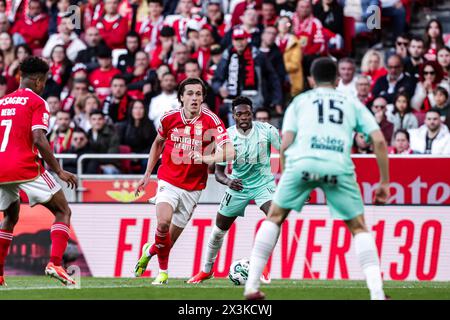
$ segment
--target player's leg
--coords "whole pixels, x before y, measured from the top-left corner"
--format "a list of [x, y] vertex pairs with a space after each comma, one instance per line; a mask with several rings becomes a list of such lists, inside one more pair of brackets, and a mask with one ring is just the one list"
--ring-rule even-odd
[[364, 208], [360, 191], [354, 175], [343, 175], [337, 177], [337, 183], [334, 185], [324, 185], [322, 188], [325, 192], [332, 216], [335, 218], [344, 220], [353, 236], [356, 254], [362, 270], [366, 278], [366, 282], [370, 292], [371, 299], [384, 300], [383, 284], [381, 275], [380, 264], [376, 245], [374, 240], [367, 228], [363, 217]]
[[57, 279], [66, 285], [76, 283], [67, 273], [62, 264], [62, 259], [68, 243], [70, 230], [70, 223], [71, 211], [61, 187], [49, 172], [44, 172], [36, 180], [21, 184], [19, 187], [27, 194], [31, 206], [41, 204], [47, 208], [55, 217], [54, 223], [51, 227], [51, 231], [50, 236], [52, 245], [51, 246], [50, 260], [45, 269], [46, 274]]
[[0, 223], [0, 286], [7, 286], [4, 277], [4, 263], [8, 253], [13, 237], [13, 232], [14, 228], [18, 221], [19, 215], [20, 203], [17, 186], [0, 186], [0, 211], [3, 211], [4, 218]]
[[237, 217], [238, 216], [229, 217], [217, 212], [215, 224], [213, 228], [209, 237], [202, 269], [194, 276], [187, 281], [187, 283], [195, 284], [196, 283], [200, 283], [213, 277], [213, 273], [212, 269], [214, 264], [217, 257], [218, 252], [223, 244], [223, 240], [227, 232], [230, 228]]
[[259, 291], [260, 281], [260, 277], [265, 266], [277, 242], [281, 225], [288, 215], [291, 209], [301, 211], [305, 201], [314, 186], [302, 181], [299, 175], [300, 169], [292, 167], [290, 170], [286, 170], [281, 179], [275, 194], [266, 220], [262, 223], [260, 228], [257, 233], [254, 244], [250, 260], [250, 269], [248, 279], [245, 286], [245, 290], [244, 294], [247, 299], [264, 299], [264, 295]]

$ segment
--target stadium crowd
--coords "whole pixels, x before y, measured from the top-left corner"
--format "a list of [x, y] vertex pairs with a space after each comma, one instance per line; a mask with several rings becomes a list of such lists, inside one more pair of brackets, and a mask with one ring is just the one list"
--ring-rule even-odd
[[[430, 19], [421, 37], [406, 34], [411, 17], [410, 0], [230, 0], [128, 0], [46, 1], [34, 0], [8, 1], [2, 0], [0, 6], [0, 98], [18, 88], [18, 66], [25, 57], [32, 55], [43, 56], [50, 64], [49, 78], [43, 97], [48, 103], [51, 113], [49, 139], [55, 153], [148, 153], [156, 135], [159, 119], [165, 112], [179, 107], [176, 84], [188, 77], [201, 77], [207, 84], [206, 106], [221, 117], [227, 127], [233, 124], [230, 107], [232, 99], [241, 95], [250, 98], [256, 107], [255, 120], [268, 121], [281, 129], [284, 111], [292, 98], [312, 87], [309, 71], [312, 61], [320, 56], [333, 56], [338, 62], [339, 82], [337, 88], [344, 93], [358, 98], [375, 116], [389, 144], [390, 153], [403, 154], [417, 153], [439, 155], [450, 154], [450, 37], [445, 35], [439, 19]], [[123, 161], [92, 160], [85, 165], [84, 172], [114, 174], [122, 172], [144, 172], [145, 164], [140, 161], [133, 161], [125, 166]], [[370, 4], [380, 7], [383, 24], [388, 22], [391, 39], [382, 39], [381, 30], [369, 29]], [[355, 134], [353, 153], [372, 153], [372, 148], [363, 135]], [[369, 40], [371, 47], [357, 64], [355, 43], [358, 36]], [[76, 172], [76, 161], [64, 161], [65, 169]], [[392, 48], [381, 45], [382, 41], [394, 43]]]

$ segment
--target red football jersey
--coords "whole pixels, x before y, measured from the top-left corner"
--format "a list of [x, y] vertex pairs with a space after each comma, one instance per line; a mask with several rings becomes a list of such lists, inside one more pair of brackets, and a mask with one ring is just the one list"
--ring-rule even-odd
[[108, 47], [112, 49], [125, 48], [125, 44], [126, 36], [129, 30], [128, 25], [128, 20], [118, 14], [114, 19], [108, 20], [104, 17], [97, 21], [96, 27], [99, 31], [100, 35]]
[[29, 89], [19, 89], [1, 99], [0, 100], [0, 184], [29, 181], [36, 179], [44, 170], [38, 158], [38, 149], [33, 145], [32, 130], [39, 129], [48, 130], [50, 116], [47, 102], [38, 95]]
[[99, 68], [93, 70], [89, 76], [89, 82], [93, 87], [99, 99], [103, 102], [106, 98], [111, 92], [110, 85], [111, 79], [116, 75], [122, 73], [118, 69], [114, 67], [107, 71], [103, 71]]
[[162, 159], [161, 165], [158, 170], [158, 178], [185, 190], [203, 190], [206, 186], [208, 174], [208, 165], [204, 163], [195, 163], [189, 156], [190, 151], [197, 151], [203, 153], [207, 152], [211, 153], [213, 149], [222, 146], [225, 142], [230, 142], [228, 134], [223, 123], [219, 117], [206, 108], [202, 108], [199, 116], [193, 119], [186, 119], [182, 109], [173, 110], [166, 113], [161, 117], [161, 123], [158, 131], [161, 136], [166, 139]]

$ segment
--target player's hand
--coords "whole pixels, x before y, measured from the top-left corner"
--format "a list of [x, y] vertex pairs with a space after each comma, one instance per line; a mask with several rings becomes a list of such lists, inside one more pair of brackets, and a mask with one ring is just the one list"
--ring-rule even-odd
[[377, 189], [376, 188], [374, 199], [374, 204], [378, 205], [382, 204], [386, 204], [388, 200], [390, 195], [389, 184], [385, 183], [382, 184], [381, 183]]
[[138, 183], [138, 185], [135, 190], [135, 197], [138, 197], [140, 192], [143, 191], [150, 181], [151, 180], [151, 176], [146, 174]]
[[244, 187], [243, 188], [242, 180], [240, 179], [230, 179], [230, 180], [227, 185], [230, 189], [237, 191], [242, 191]]
[[62, 170], [58, 173], [58, 177], [62, 180], [66, 182], [71, 189], [73, 189], [77, 187], [78, 185], [78, 183], [76, 175], [64, 170]]

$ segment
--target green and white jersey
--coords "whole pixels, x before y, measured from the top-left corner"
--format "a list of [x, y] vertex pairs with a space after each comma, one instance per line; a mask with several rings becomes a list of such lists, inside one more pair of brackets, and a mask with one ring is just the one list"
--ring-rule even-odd
[[253, 121], [253, 126], [250, 132], [246, 135], [239, 132], [235, 125], [227, 129], [229, 136], [233, 143], [236, 152], [236, 156], [232, 163], [232, 170], [231, 179], [241, 179], [244, 189], [257, 188], [268, 184], [274, 181], [274, 176], [272, 175], [270, 162], [271, 150], [271, 146], [278, 150], [280, 149], [281, 139], [277, 128], [267, 123]]
[[354, 166], [350, 156], [353, 139], [353, 132], [356, 131], [368, 135], [379, 128], [374, 117], [367, 108], [357, 99], [339, 92], [331, 88], [317, 88], [297, 96], [288, 107], [285, 116], [282, 130], [283, 134], [288, 131], [296, 133], [294, 142], [286, 151], [286, 167], [301, 164], [303, 168], [322, 174], [351, 174], [354, 170]]

